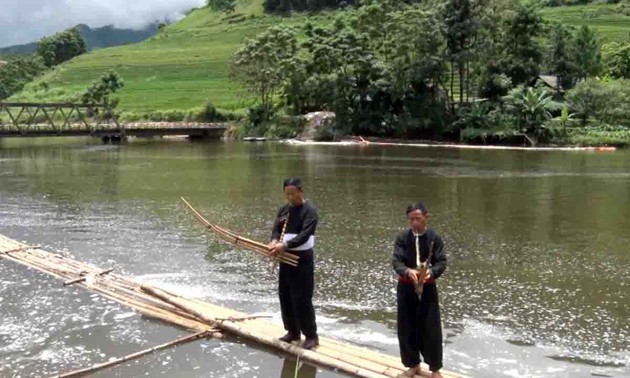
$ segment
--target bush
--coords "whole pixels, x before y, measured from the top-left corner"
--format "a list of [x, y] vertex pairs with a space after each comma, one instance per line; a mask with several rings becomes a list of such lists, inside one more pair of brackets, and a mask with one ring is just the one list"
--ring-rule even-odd
[[600, 146], [607, 145], [626, 146], [630, 146], [630, 128], [621, 126], [602, 125], [597, 127], [585, 127], [568, 129], [567, 134], [561, 141], [565, 143], [577, 145]]
[[607, 44], [602, 47], [602, 60], [605, 74], [613, 78], [624, 79], [630, 79], [630, 42], [623, 43], [613, 42], [614, 43]]
[[212, 103], [212, 102], [208, 101], [202, 111], [199, 115], [198, 120], [206, 122], [224, 122], [228, 119], [226, 116], [220, 113]]
[[589, 79], [581, 82], [573, 89], [568, 92], [566, 97], [570, 110], [576, 114], [576, 117], [582, 121], [582, 125], [586, 125], [589, 121], [598, 123], [609, 124], [617, 124], [626, 126], [630, 126], [630, 80], [617, 80], [605, 81], [593, 79]]
[[277, 116], [271, 120], [270, 125], [265, 134], [268, 137], [285, 139], [290, 138], [295, 138], [303, 131], [306, 121], [303, 117], [283, 116]]
[[256, 105], [248, 109], [247, 119], [245, 121], [243, 125], [243, 134], [246, 136], [264, 136], [267, 132], [270, 126], [270, 121], [275, 113], [275, 109], [268, 105]]
[[17, 57], [8, 59], [5, 65], [0, 65], [0, 101], [7, 98], [22, 90], [26, 84], [42, 73], [46, 69], [41, 59], [36, 57]]

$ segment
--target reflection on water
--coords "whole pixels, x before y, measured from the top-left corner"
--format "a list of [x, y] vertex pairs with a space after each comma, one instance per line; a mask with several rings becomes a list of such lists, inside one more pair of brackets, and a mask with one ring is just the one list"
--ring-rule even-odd
[[[181, 207], [178, 196], [185, 195], [211, 220], [258, 240], [267, 240], [276, 207], [282, 203], [281, 182], [287, 176], [300, 175], [305, 179], [307, 196], [319, 207], [321, 217], [316, 254], [316, 310], [322, 334], [396, 354], [394, 277], [389, 262], [393, 237], [404, 225], [405, 204], [422, 198], [429, 206], [432, 225], [446, 238], [449, 266], [440, 283], [446, 339], [445, 360], [449, 368], [477, 376], [518, 377], [547, 376], [630, 375], [630, 253], [630, 152], [600, 153], [505, 151], [464, 151], [441, 149], [315, 146], [224, 143], [134, 143], [116, 147], [53, 140], [51, 144], [4, 140], [0, 146], [0, 233], [71, 254], [76, 258], [105, 267], [114, 266], [123, 273], [226, 306], [254, 313], [269, 314], [279, 321], [275, 276], [258, 257], [224, 244], [204, 232]], [[81, 290], [62, 288], [57, 281], [3, 261], [0, 265], [0, 377], [11, 371], [27, 377], [69, 370], [172, 340], [183, 332], [132, 314], [128, 309]], [[241, 344], [210, 340], [188, 345], [112, 370], [121, 376], [149, 374], [201, 377], [246, 376], [276, 376], [295, 369], [295, 363]], [[319, 370], [318, 377], [337, 376], [332, 372]], [[308, 376], [308, 365], [302, 365], [299, 376]]]
[[304, 363], [298, 361], [290, 358], [285, 358], [281, 371], [280, 378], [293, 378], [297, 377], [302, 378], [313, 378], [317, 377], [317, 368], [311, 365]]

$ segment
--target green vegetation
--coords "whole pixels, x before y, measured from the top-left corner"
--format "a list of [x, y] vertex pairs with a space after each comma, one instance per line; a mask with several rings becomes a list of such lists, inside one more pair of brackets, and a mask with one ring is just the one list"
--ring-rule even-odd
[[542, 13], [546, 19], [569, 25], [576, 27], [587, 26], [591, 28], [601, 36], [604, 43], [615, 41], [626, 41], [630, 40], [630, 2], [623, 1], [617, 4], [596, 4], [543, 8]]
[[5, 99], [18, 92], [29, 82], [42, 73], [45, 69], [42, 59], [38, 57], [11, 57], [4, 64], [0, 64], [0, 100]]
[[251, 3], [231, 15], [218, 14], [209, 8], [196, 9], [179, 23], [166, 26], [161, 33], [141, 43], [93, 51], [55, 68], [28, 85], [24, 91], [12, 99], [19, 100], [48, 101], [66, 101], [78, 98], [84, 89], [104, 72], [114, 68], [125, 81], [125, 88], [120, 93], [120, 111], [138, 114], [176, 111], [185, 112], [202, 107], [209, 100], [221, 111], [243, 111], [252, 101], [251, 97], [236, 84], [229, 81], [227, 71], [228, 61], [238, 49], [246, 36], [253, 36], [276, 24], [298, 25], [305, 21], [305, 15], [286, 19], [279, 17], [263, 16], [261, 4]]
[[38, 55], [42, 57], [44, 64], [48, 67], [52, 67], [58, 65], [84, 53], [87, 51], [87, 46], [85, 41], [77, 28], [73, 28], [46, 38], [44, 38], [39, 42], [37, 50]]
[[[122, 119], [204, 119], [208, 113], [212, 119], [248, 118], [248, 132], [261, 134], [290, 129], [291, 122], [280, 122], [288, 115], [323, 109], [335, 111], [338, 121], [331, 127], [333, 134], [344, 133], [411, 137], [452, 138], [475, 141], [473, 135], [525, 135], [533, 141], [552, 142], [569, 133], [555, 133], [562, 106], [536, 115], [534, 123], [524, 126], [518, 113], [513, 88], [519, 85], [528, 86], [538, 74], [558, 74], [559, 86], [546, 91], [519, 89], [524, 102], [542, 99], [558, 101], [556, 90], [569, 90], [582, 78], [604, 75], [608, 78], [625, 79], [629, 72], [630, 16], [626, 14], [626, 3], [538, 9], [511, 1], [486, 0], [482, 1], [448, 0], [437, 2], [369, 1], [361, 6], [351, 2], [326, 1], [316, 2], [285, 0], [274, 2], [289, 11], [328, 9], [351, 4], [346, 9], [309, 15], [294, 13], [289, 17], [265, 14], [273, 1], [247, 0], [232, 1], [210, 0], [209, 6], [191, 11], [181, 22], [160, 28], [159, 34], [139, 44], [99, 50], [78, 57], [53, 69], [29, 85], [12, 99], [40, 101], [75, 101], [88, 84], [110, 69], [115, 69], [125, 81], [125, 88], [119, 92]], [[263, 33], [272, 27], [287, 40], [276, 46]], [[604, 121], [591, 113], [580, 126], [596, 127]], [[480, 97], [491, 99], [486, 105], [467, 108], [463, 104]], [[272, 125], [256, 128], [271, 118], [275, 119]]]

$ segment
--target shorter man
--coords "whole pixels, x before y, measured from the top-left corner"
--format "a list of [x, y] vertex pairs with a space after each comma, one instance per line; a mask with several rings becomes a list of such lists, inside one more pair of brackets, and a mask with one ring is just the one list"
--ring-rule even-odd
[[[431, 378], [442, 378], [439, 371], [442, 367], [442, 334], [437, 287], [435, 281], [446, 269], [446, 258], [443, 241], [436, 231], [427, 228], [428, 210], [421, 202], [408, 206], [406, 212], [409, 228], [398, 235], [395, 242], [393, 257], [393, 267], [399, 278], [397, 289], [397, 297], [398, 309], [397, 321], [399, 345], [402, 362], [408, 369], [403, 375], [408, 376], [413, 376], [420, 373], [420, 354], [429, 366], [432, 373]], [[424, 277], [420, 277], [420, 265], [426, 262], [429, 266]], [[416, 293], [422, 290], [420, 296]]]

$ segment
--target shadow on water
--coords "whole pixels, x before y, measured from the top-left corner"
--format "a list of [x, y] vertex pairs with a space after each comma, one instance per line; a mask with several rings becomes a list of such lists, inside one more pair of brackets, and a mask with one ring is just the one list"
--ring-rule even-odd
[[313, 378], [317, 377], [317, 368], [311, 365], [299, 361], [288, 357], [284, 359], [282, 369], [280, 374], [280, 378]]

